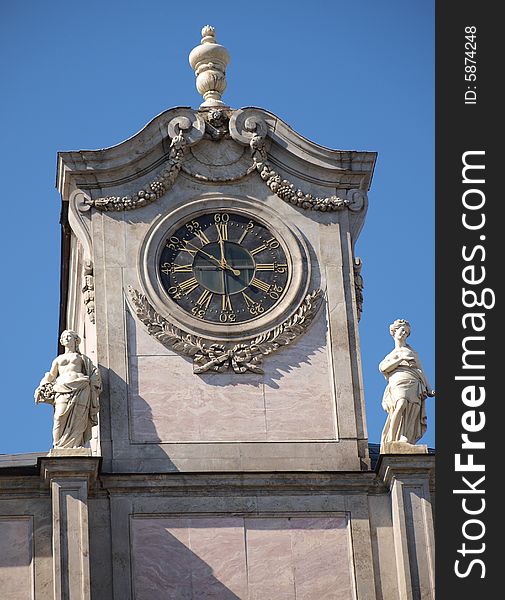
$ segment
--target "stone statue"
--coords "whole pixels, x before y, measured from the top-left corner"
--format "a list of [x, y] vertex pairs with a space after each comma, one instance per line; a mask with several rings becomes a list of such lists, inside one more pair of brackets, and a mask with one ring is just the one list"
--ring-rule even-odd
[[402, 319], [397, 319], [390, 326], [390, 333], [394, 339], [395, 347], [380, 363], [379, 368], [388, 382], [383, 397], [382, 406], [388, 414], [381, 438], [381, 452], [388, 453], [386, 445], [392, 442], [400, 442], [404, 444], [415, 445], [425, 432], [427, 427], [427, 420], [425, 408], [425, 401], [426, 397], [435, 395], [423, 370], [418, 354], [406, 341], [411, 329], [409, 322]]
[[74, 331], [66, 330], [61, 334], [60, 342], [65, 348], [65, 352], [54, 359], [50, 371], [44, 376], [35, 392], [35, 403], [51, 403], [54, 408], [53, 448], [82, 448], [91, 438], [91, 428], [98, 423], [97, 416], [99, 409], [99, 397], [102, 387], [100, 373], [87, 356], [81, 354], [79, 350], [80, 336]]

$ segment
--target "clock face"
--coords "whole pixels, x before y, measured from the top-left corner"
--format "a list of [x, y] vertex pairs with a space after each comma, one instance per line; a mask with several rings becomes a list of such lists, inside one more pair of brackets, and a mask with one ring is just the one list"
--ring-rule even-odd
[[218, 324], [229, 324], [245, 322], [260, 316], [273, 308], [283, 296], [289, 280], [289, 262], [280, 242], [264, 224], [246, 215], [218, 210], [192, 218], [181, 226], [168, 237], [161, 252], [158, 266], [161, 283], [171, 299], [186, 312], [201, 320]]

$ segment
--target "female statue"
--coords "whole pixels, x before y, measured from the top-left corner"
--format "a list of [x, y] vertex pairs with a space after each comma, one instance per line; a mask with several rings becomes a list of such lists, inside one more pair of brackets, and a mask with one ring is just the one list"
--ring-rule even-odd
[[54, 448], [76, 448], [83, 447], [91, 438], [91, 428], [98, 423], [97, 415], [99, 410], [99, 402], [98, 398], [102, 388], [100, 375], [99, 371], [88, 357], [80, 353], [79, 349], [80, 337], [75, 331], [65, 330], [60, 337], [60, 342], [65, 348], [65, 352], [54, 359], [50, 371], [44, 376], [35, 392], [35, 403], [43, 402], [53, 404], [54, 410], [53, 443]]
[[395, 349], [387, 355], [380, 364], [379, 368], [388, 382], [381, 405], [388, 414], [381, 438], [381, 452], [385, 452], [385, 444], [391, 442], [404, 442], [415, 445], [425, 432], [427, 427], [427, 420], [425, 408], [425, 397], [435, 395], [424, 372], [417, 352], [405, 341], [412, 330], [407, 320], [397, 319], [390, 326], [390, 331], [395, 343]]

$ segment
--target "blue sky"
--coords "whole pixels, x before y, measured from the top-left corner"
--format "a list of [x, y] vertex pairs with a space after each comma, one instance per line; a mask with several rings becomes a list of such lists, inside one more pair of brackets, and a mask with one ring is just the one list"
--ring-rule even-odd
[[[200, 39], [200, 28], [207, 23], [216, 26], [217, 38], [231, 53], [224, 98], [231, 107], [260, 106], [276, 114], [300, 134], [322, 145], [337, 149], [378, 151], [379, 155], [369, 198], [369, 212], [355, 252], [364, 262], [365, 300], [360, 330], [369, 440], [378, 443], [385, 416], [380, 405], [385, 382], [376, 365], [393, 346], [387, 327], [396, 318], [407, 318], [412, 324], [411, 344], [417, 349], [434, 386], [434, 7], [432, 1], [369, 0], [298, 3], [257, 1], [246, 6], [230, 1], [178, 3], [158, 0], [130, 1], [31, 1], [4, 3], [0, 10], [0, 75], [3, 87], [0, 103], [2, 142], [0, 149], [3, 180], [1, 253], [3, 266], [1, 304], [3, 323], [1, 362], [3, 369], [0, 453], [45, 451], [51, 447], [52, 413], [48, 406], [34, 406], [33, 391], [56, 354], [58, 333], [60, 242], [59, 212], [61, 203], [55, 187], [56, 153], [61, 150], [93, 149], [115, 145], [134, 134], [156, 115], [173, 106], [198, 106], [200, 102], [187, 56]], [[422, 441], [434, 446], [434, 399], [427, 399], [429, 429]]]

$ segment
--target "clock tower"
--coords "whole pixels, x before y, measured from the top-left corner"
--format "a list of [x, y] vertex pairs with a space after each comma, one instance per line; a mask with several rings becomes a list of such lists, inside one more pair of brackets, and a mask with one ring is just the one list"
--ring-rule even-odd
[[[245, 599], [433, 600], [433, 528], [432, 524], [433, 456], [425, 454], [375, 456], [370, 453], [366, 429], [358, 327], [362, 306], [361, 262], [355, 255], [355, 245], [365, 220], [376, 152], [331, 150], [305, 139], [274, 114], [259, 108], [232, 109], [223, 102], [229, 53], [217, 42], [213, 27], [206, 26], [190, 60], [203, 101], [199, 108], [176, 107], [159, 114], [136, 135], [108, 149], [59, 153], [57, 183], [63, 203], [62, 299], [60, 324], [100, 370], [103, 389], [90, 449], [71, 449], [38, 458], [38, 470], [1, 471], [0, 521], [10, 558], [9, 589], [22, 590], [29, 577], [28, 563], [15, 552], [23, 539], [34, 568], [34, 597], [91, 600]], [[24, 501], [15, 500], [24, 485]]]
[[[376, 153], [329, 150], [306, 140], [275, 115], [258, 108], [231, 109], [220, 99], [228, 56], [210, 27], [204, 29], [202, 43], [189, 55], [204, 101], [199, 109], [173, 108], [159, 115], [140, 132], [120, 145], [96, 151], [65, 152], [59, 153], [58, 184], [68, 210], [70, 279], [62, 326], [81, 332], [87, 352], [103, 368], [104, 390], [95, 446], [107, 470], [126, 472], [156, 472], [361, 471], [369, 467], [358, 334], [359, 308], [356, 295], [354, 246], [365, 218]], [[81, 291], [85, 277], [93, 277], [93, 319], [84, 307]]]

